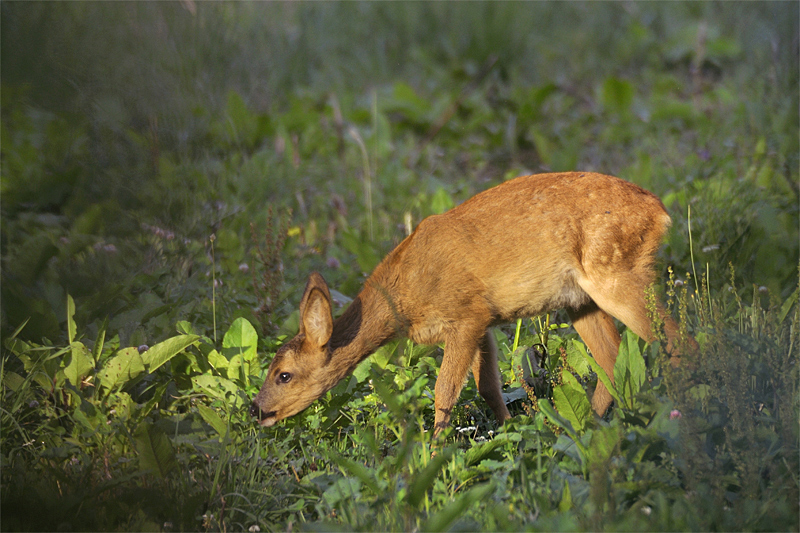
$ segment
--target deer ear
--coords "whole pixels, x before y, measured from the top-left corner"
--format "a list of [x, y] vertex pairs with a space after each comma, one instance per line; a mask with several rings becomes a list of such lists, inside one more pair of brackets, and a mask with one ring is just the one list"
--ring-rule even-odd
[[304, 297], [304, 301], [305, 305], [301, 307], [300, 326], [300, 332], [304, 334], [307, 340], [311, 342], [317, 347], [321, 347], [327, 344], [330, 339], [332, 332], [332, 325], [333, 321], [331, 307], [330, 296], [319, 289], [314, 289]]
[[[318, 272], [313, 272], [309, 277], [303, 296], [299, 305], [300, 316], [302, 317], [305, 313], [308, 303], [310, 295], [316, 290], [321, 291], [326, 298], [330, 301], [330, 293], [327, 284], [322, 276]], [[303, 333], [303, 324], [301, 318], [300, 329], [300, 333]]]

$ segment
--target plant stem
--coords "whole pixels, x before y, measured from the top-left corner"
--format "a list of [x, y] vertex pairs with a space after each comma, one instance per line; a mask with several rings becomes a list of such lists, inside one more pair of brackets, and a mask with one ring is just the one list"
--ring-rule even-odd
[[214, 249], [215, 233], [210, 236], [211, 249], [212, 263], [212, 319], [213, 327], [214, 341], [215, 347], [217, 344], [217, 332], [216, 321], [215, 298], [216, 279], [215, 276], [215, 256]]

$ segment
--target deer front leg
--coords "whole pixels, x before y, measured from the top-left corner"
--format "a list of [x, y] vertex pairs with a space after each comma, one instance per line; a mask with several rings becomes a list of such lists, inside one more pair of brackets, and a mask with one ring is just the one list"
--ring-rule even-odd
[[450, 424], [451, 412], [458, 399], [466, 377], [474, 358], [480, 349], [477, 338], [468, 340], [460, 339], [453, 339], [445, 341], [444, 356], [435, 386], [435, 415], [434, 438], [438, 437]]

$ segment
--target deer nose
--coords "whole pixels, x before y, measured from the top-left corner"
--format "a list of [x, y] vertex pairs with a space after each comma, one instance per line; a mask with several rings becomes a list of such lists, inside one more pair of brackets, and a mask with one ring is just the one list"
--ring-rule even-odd
[[265, 412], [261, 410], [257, 403], [254, 401], [251, 405], [249, 411], [250, 416], [256, 418], [260, 421], [272, 417], [276, 416], [276, 411]]

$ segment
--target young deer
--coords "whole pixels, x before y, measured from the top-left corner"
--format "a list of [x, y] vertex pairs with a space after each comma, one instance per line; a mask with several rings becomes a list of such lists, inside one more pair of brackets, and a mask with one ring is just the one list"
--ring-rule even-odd
[[[510, 416], [502, 397], [496, 345], [487, 327], [565, 307], [575, 328], [611, 380], [621, 338], [611, 317], [616, 317], [643, 339], [654, 339], [645, 304], [645, 288], [653, 282], [653, 258], [671, 221], [661, 201], [654, 194], [621, 179], [600, 174], [572, 172], [518, 177], [481, 193], [442, 215], [428, 217], [379, 264], [356, 297], [339, 319], [333, 320], [330, 294], [324, 278], [313, 272], [300, 302], [300, 333], [279, 349], [268, 369], [267, 377], [250, 410], [266, 428], [301, 411], [353, 371], [356, 365], [393, 337], [404, 335], [420, 344], [444, 343], [444, 355], [435, 387], [435, 435], [446, 428], [470, 367], [479, 391], [501, 423]], [[674, 356], [679, 335], [677, 325], [659, 305], [668, 339], [668, 352]], [[591, 400], [596, 413], [603, 415], [613, 399], [600, 381]]]

